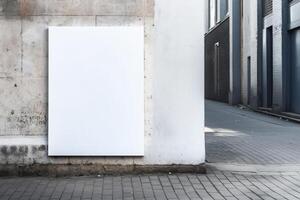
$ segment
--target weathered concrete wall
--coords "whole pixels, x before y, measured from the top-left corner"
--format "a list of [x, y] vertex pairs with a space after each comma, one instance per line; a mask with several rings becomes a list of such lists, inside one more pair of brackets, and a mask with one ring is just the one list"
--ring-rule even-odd
[[112, 16], [153, 16], [153, 11], [154, 1], [152, 0], [98, 0], [35, 0], [1, 0], [0, 5], [0, 11], [2, 15], [11, 16], [15, 15], [28, 16], [91, 16], [101, 15]]
[[[84, 0], [80, 1], [70, 1], [66, 0], [62, 1], [9, 1], [1, 1], [0, 8], [0, 25], [1, 29], [0, 36], [0, 59], [1, 63], [0, 72], [0, 92], [1, 96], [0, 105], [0, 163], [5, 164], [27, 164], [40, 163], [44, 164], [53, 163], [59, 164], [70, 163], [100, 163], [105, 164], [107, 163], [132, 164], [134, 159], [110, 158], [49, 158], [47, 155], [47, 106], [48, 102], [47, 91], [47, 26], [85, 26], [108, 25], [123, 25], [127, 26], [140, 24], [145, 25], [146, 60], [145, 65], [146, 71], [151, 66], [150, 55], [151, 32], [153, 28], [154, 1], [141, 0], [135, 1], [130, 0], [122, 1], [88, 1]], [[144, 80], [146, 85], [151, 85], [150, 76]], [[150, 95], [151, 90], [146, 90], [146, 98]], [[146, 117], [147, 121], [151, 121], [151, 118]], [[151, 128], [146, 125], [147, 130]]]
[[[187, 2], [180, 0], [170, 2], [166, 0], [157, 0], [154, 8], [154, 0], [77, 0], [73, 1], [65, 0], [0, 0], [0, 7], [0, 164], [87, 164], [94, 163], [108, 165], [119, 164], [123, 165], [180, 164], [198, 164], [204, 162], [204, 134], [201, 128], [203, 124], [203, 92], [203, 54], [203, 37], [204, 31], [203, 20], [204, 16], [202, 10], [204, 6], [201, 1], [194, 0]], [[145, 25], [145, 158], [95, 157], [60, 157], [56, 158], [47, 156], [47, 106], [48, 102], [47, 91], [47, 26], [76, 26]]]

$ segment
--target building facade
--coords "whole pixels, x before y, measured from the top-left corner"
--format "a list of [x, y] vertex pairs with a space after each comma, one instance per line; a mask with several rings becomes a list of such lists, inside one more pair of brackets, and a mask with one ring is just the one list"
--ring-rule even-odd
[[[206, 52], [206, 73], [210, 74], [209, 70], [215, 71], [214, 73], [219, 75], [213, 76], [213, 82], [221, 82], [228, 79], [229, 83], [225, 88], [229, 91], [219, 92], [221, 95], [227, 93], [227, 103], [248, 105], [255, 109], [259, 109], [265, 111], [296, 116], [300, 114], [299, 109], [300, 102], [299, 95], [300, 90], [299, 85], [300, 72], [299, 74], [300, 65], [299, 63], [300, 51], [299, 34], [300, 4], [298, 0], [287, 1], [281, 0], [247, 1], [245, 0], [217, 0], [207, 1], [207, 5], [210, 5], [209, 11], [206, 16], [207, 24], [206, 42], [212, 34], [221, 36], [215, 42], [215, 47], [222, 38], [222, 34], [217, 33], [225, 21], [229, 21], [228, 29], [229, 39], [228, 44], [218, 47], [221, 50], [215, 50], [213, 54]], [[223, 62], [221, 57], [216, 55], [218, 51], [228, 51], [229, 62]], [[228, 11], [226, 17], [218, 21], [218, 16], [222, 16], [223, 4], [227, 4]], [[216, 72], [215, 66], [227, 72], [225, 74]], [[211, 57], [215, 58], [212, 65], [207, 61]], [[212, 19], [217, 19], [216, 23], [208, 23]], [[206, 97], [212, 99], [208, 94], [206, 90]], [[210, 84], [211, 81], [207, 80], [205, 84]], [[229, 51], [225, 50], [229, 47]]]
[[[167, 0], [124, 0], [120, 1], [94, 0], [78, 0], [74, 1], [64, 0], [9, 0], [0, 2], [0, 174], [4, 175], [22, 173], [57, 174], [81, 174], [130, 171], [164, 170], [180, 170], [180, 165], [184, 170], [193, 169], [202, 169], [200, 165], [205, 162], [204, 127], [203, 69], [204, 55], [204, 2], [196, 0], [187, 1], [181, 0], [175, 0], [171, 2]], [[144, 128], [144, 156], [48, 156], [48, 30], [48, 26], [74, 26], [78, 27], [89, 26], [144, 26], [144, 31]], [[67, 81], [72, 72], [65, 77]], [[68, 145], [68, 140], [64, 140], [65, 145]], [[117, 120], [115, 126], [119, 126]]]

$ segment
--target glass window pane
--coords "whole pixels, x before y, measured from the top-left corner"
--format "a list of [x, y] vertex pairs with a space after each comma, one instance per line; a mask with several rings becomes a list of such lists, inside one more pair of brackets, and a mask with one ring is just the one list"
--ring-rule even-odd
[[218, 0], [218, 21], [222, 21], [226, 16], [228, 11], [228, 0]]
[[215, 25], [216, 13], [216, 1], [214, 0], [210, 0], [210, 28], [211, 28]]

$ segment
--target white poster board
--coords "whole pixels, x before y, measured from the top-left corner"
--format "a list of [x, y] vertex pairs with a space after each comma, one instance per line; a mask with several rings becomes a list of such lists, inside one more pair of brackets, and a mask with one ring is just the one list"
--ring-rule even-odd
[[144, 32], [143, 27], [136, 27], [49, 27], [49, 116], [48, 133], [49, 156], [144, 156]]

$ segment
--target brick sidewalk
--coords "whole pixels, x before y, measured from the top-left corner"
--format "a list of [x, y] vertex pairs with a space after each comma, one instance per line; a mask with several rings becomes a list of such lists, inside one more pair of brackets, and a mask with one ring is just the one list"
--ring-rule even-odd
[[272, 199], [279, 200], [284, 199], [293, 200], [300, 199], [300, 125], [263, 115], [243, 110], [223, 104], [207, 101], [206, 108], [206, 120], [207, 130], [206, 137], [207, 165], [208, 171], [207, 175], [195, 174], [171, 174], [135, 175], [89, 177], [55, 178], [38, 177], [24, 178], [0, 178], [0, 200], [9, 199], [63, 199], [132, 199], [136, 200], [145, 199], [157, 200], [174, 199], [183, 200], [187, 199], [220, 200], [230, 200], [235, 199], [242, 200], [259, 199], [263, 200]]
[[262, 165], [271, 164], [300, 164], [300, 124], [289, 122], [273, 117], [241, 109], [224, 104], [210, 101], [206, 101], [206, 151], [207, 153], [206, 158], [208, 162], [215, 163], [258, 164]]
[[166, 175], [115, 176], [93, 177], [59, 178], [0, 178], [0, 199], [20, 199], [24, 200], [29, 199], [60, 199], [64, 200], [69, 199], [153, 199], [159, 200], [170, 199], [186, 200], [184, 199], [199, 199], [208, 200], [213, 199], [218, 200], [225, 199], [229, 200], [236, 199], [300, 199], [300, 173], [293, 173], [289, 175], [269, 174], [269, 175], [215, 171], [209, 170], [207, 175], [186, 174]]

